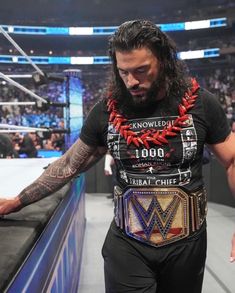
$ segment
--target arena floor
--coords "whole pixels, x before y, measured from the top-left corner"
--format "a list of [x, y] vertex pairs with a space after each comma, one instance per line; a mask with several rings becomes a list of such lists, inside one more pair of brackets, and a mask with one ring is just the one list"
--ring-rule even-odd
[[[213, 203], [209, 203], [208, 222], [208, 252], [206, 268], [203, 289], [203, 293], [231, 293], [235, 292], [235, 284], [234, 280], [235, 272], [235, 263], [232, 264], [229, 262], [230, 252], [231, 237], [235, 227], [235, 209], [227, 206], [220, 205]], [[113, 215], [113, 205], [112, 200], [106, 198], [107, 194], [95, 193], [93, 194], [86, 194], [86, 214], [87, 222], [84, 243], [82, 265], [80, 281], [79, 293], [104, 293], [103, 261], [101, 254], [101, 249], [104, 239], [106, 233]]]

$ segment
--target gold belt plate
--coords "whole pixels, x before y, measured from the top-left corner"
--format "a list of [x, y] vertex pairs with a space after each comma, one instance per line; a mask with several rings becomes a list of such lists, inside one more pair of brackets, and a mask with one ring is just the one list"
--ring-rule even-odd
[[189, 234], [189, 198], [186, 192], [185, 192], [179, 188], [175, 188], [150, 188], [146, 189], [138, 188], [129, 188], [123, 195], [125, 232], [131, 237], [154, 246], [162, 246], [179, 240], [188, 236]]

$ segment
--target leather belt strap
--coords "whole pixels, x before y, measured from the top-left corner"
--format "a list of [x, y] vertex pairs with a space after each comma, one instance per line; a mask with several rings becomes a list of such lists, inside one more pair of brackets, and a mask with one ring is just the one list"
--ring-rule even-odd
[[156, 188], [149, 187], [145, 188], [131, 187], [124, 192], [122, 190], [119, 186], [114, 186], [114, 205], [115, 221], [118, 227], [120, 227], [128, 236], [145, 243], [157, 247], [163, 246], [187, 237], [196, 231], [199, 230], [206, 217], [207, 209], [207, 205], [206, 192], [204, 187], [190, 193], [178, 187]]

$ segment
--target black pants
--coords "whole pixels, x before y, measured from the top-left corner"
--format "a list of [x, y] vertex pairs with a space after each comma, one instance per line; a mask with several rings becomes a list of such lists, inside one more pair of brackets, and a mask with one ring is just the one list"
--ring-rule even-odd
[[141, 243], [125, 235], [112, 223], [105, 240], [102, 252], [104, 259], [105, 281], [106, 293], [124, 293], [128, 292], [143, 293], [200, 293], [202, 289], [202, 285], [205, 265], [207, 240], [206, 237], [206, 229], [195, 237], [159, 248], [152, 247]]

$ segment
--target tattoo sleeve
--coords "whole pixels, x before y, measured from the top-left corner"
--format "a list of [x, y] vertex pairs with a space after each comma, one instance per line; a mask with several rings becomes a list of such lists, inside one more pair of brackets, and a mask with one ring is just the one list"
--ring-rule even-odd
[[78, 174], [85, 171], [102, 157], [103, 151], [96, 147], [92, 147], [87, 145], [78, 139], [68, 151], [60, 158], [51, 164], [42, 174], [39, 178], [35, 180], [32, 184], [27, 187], [19, 194], [19, 198], [22, 205], [22, 207], [32, 203], [41, 199], [57, 191], [67, 183], [74, 177]]

